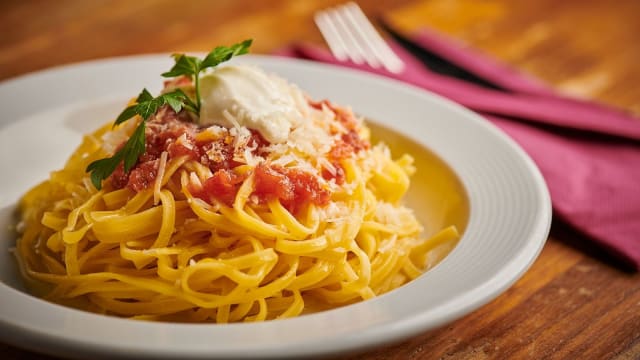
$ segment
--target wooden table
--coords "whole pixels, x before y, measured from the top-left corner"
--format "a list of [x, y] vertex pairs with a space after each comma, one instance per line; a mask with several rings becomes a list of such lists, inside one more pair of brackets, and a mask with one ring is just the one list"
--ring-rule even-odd
[[[497, 358], [640, 359], [640, 274], [621, 271], [596, 248], [587, 244], [584, 239], [554, 224], [552, 235], [532, 268], [512, 287], [492, 302], [458, 321], [393, 346], [373, 350], [353, 358], [376, 359], [474, 359]], [[112, 1], [33, 1], [5, 0], [0, 3], [0, 80], [57, 65], [105, 57], [153, 52], [204, 51], [217, 44], [226, 44], [249, 37], [255, 38], [254, 53], [269, 53], [293, 41], [303, 40], [322, 44], [322, 40], [312, 21], [313, 11], [332, 5], [336, 1], [184, 1], [162, 0]], [[380, 1], [358, 1], [368, 15], [386, 14], [404, 29], [411, 30], [427, 25], [437, 28], [549, 82], [561, 91], [589, 98], [640, 113], [640, 41], [640, 2], [633, 0], [579, 0], [557, 1], [468, 0]], [[32, 359], [40, 356], [0, 343], [2, 359]]]

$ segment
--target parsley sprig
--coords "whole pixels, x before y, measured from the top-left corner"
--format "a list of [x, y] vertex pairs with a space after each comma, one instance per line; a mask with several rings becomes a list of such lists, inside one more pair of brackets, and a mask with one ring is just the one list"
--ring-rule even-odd
[[160, 107], [167, 105], [177, 113], [184, 109], [199, 116], [201, 104], [199, 77], [203, 70], [215, 67], [221, 63], [229, 60], [233, 57], [247, 53], [253, 40], [249, 39], [228, 47], [224, 46], [217, 46], [202, 59], [184, 54], [174, 54], [175, 65], [168, 71], [160, 75], [164, 77], [186, 76], [193, 81], [195, 92], [195, 102], [179, 88], [154, 98], [145, 87], [137, 98], [135, 104], [129, 106], [122, 111], [114, 122], [114, 126], [140, 115], [141, 120], [129, 139], [113, 156], [94, 161], [88, 165], [85, 172], [90, 172], [93, 185], [100, 191], [102, 185], [102, 181], [108, 178], [115, 170], [122, 161], [125, 173], [129, 171], [138, 163], [138, 158], [146, 151], [145, 140], [146, 121], [157, 112]]
[[215, 67], [221, 63], [227, 61], [233, 57], [247, 53], [253, 40], [249, 39], [228, 47], [224, 46], [219, 46], [215, 48], [202, 59], [184, 54], [174, 54], [175, 65], [169, 71], [162, 74], [163, 77], [167, 77], [186, 76], [193, 80], [196, 94], [196, 110], [199, 111], [201, 105], [201, 101], [199, 83], [199, 73], [206, 69]]
[[116, 152], [113, 156], [95, 161], [89, 164], [86, 171], [91, 173], [91, 179], [93, 184], [97, 189], [101, 189], [101, 182], [112, 174], [120, 163], [124, 161], [124, 169], [126, 173], [137, 163], [139, 156], [145, 152], [145, 137], [146, 121], [162, 106], [166, 104], [170, 106], [176, 113], [181, 111], [184, 108], [190, 109], [194, 108], [194, 104], [189, 98], [181, 89], [177, 89], [154, 98], [145, 87], [136, 99], [136, 103], [124, 109], [114, 122], [114, 126], [124, 122], [138, 115], [143, 119], [139, 124], [123, 147]]

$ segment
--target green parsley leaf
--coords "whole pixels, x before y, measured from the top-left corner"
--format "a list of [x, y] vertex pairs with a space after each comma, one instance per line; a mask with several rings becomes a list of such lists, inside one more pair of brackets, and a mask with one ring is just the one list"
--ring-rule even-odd
[[195, 95], [196, 93], [195, 111], [198, 115], [201, 105], [201, 101], [199, 81], [199, 74], [205, 69], [214, 67], [223, 62], [230, 60], [233, 56], [242, 55], [247, 53], [252, 43], [252, 39], [248, 39], [230, 46], [219, 46], [215, 48], [208, 53], [203, 60], [199, 59], [195, 57], [182, 54], [173, 54], [175, 63], [171, 70], [162, 74], [163, 77], [187, 76], [194, 81]]
[[128, 107], [119, 115], [114, 123], [114, 126], [128, 120], [136, 115], [142, 116], [142, 120], [124, 146], [111, 157], [99, 160], [93, 162], [87, 167], [86, 171], [91, 173], [91, 178], [92, 182], [97, 189], [101, 189], [101, 182], [110, 176], [115, 170], [120, 162], [124, 160], [124, 169], [126, 173], [136, 164], [140, 155], [144, 154], [146, 149], [145, 144], [145, 135], [146, 121], [157, 112], [158, 108], [166, 104], [172, 108], [176, 113], [180, 112], [184, 107], [193, 112], [196, 106], [193, 102], [181, 89], [177, 89], [154, 98], [145, 88], [137, 98], [137, 103]]
[[141, 121], [132, 135], [121, 149], [116, 152], [113, 156], [92, 162], [87, 168], [86, 171], [91, 173], [91, 180], [96, 189], [100, 190], [102, 185], [102, 181], [108, 178], [115, 170], [120, 163], [124, 160], [124, 169], [127, 173], [136, 164], [140, 155], [144, 153], [145, 149], [145, 121]]
[[155, 114], [160, 107], [167, 104], [177, 113], [185, 107], [191, 111], [196, 108], [193, 102], [181, 89], [177, 89], [154, 98], [145, 88], [137, 98], [137, 103], [128, 107], [119, 115], [114, 123], [114, 126], [128, 120], [136, 115], [140, 115], [142, 120], [132, 135], [124, 146], [111, 157], [99, 160], [93, 162], [87, 167], [86, 171], [91, 173], [91, 178], [92, 182], [97, 189], [101, 189], [101, 182], [110, 176], [115, 170], [120, 162], [124, 160], [124, 169], [126, 173], [136, 164], [140, 155], [144, 154], [146, 149], [145, 144], [145, 134], [146, 122], [151, 116]]
[[164, 101], [167, 104], [177, 113], [178, 113], [184, 108], [195, 113], [196, 113], [195, 108], [196, 105], [193, 102], [182, 90], [178, 88], [171, 92], [163, 95]]
[[165, 102], [162, 97], [158, 97], [150, 100], [139, 103], [136, 106], [136, 113], [141, 116], [145, 120], [146, 120], [156, 113], [159, 107]]
[[177, 113], [181, 111], [184, 106], [190, 111], [194, 111], [195, 105], [191, 99], [180, 89], [177, 89], [169, 93], [163, 94], [155, 98], [151, 96], [145, 88], [137, 98], [137, 103], [124, 109], [116, 119], [114, 123], [114, 126], [128, 120], [136, 115], [140, 115], [144, 120], [148, 120], [151, 116], [157, 112], [158, 108], [166, 104], [168, 105]]
[[175, 77], [183, 75], [187, 76], [191, 78], [200, 72], [200, 68], [201, 60], [195, 57], [182, 54], [172, 54], [175, 61], [175, 64], [170, 71], [160, 74], [164, 77]]
[[139, 95], [136, 100], [137, 103], [140, 103], [153, 100], [153, 96], [150, 93], [146, 88], [144, 88]]
[[114, 123], [114, 127], [119, 124], [123, 122], [128, 120], [136, 115], [137, 115], [136, 106], [137, 105], [131, 105], [126, 108], [119, 114]]
[[216, 47], [202, 59], [182, 54], [174, 54], [175, 65], [168, 71], [160, 75], [164, 77], [186, 76], [193, 79], [196, 97], [195, 102], [179, 88], [167, 93], [155, 97], [145, 88], [138, 96], [135, 104], [128, 106], [119, 114], [114, 123], [115, 126], [139, 115], [142, 119], [133, 133], [123, 147], [110, 157], [94, 161], [87, 166], [86, 171], [91, 173], [91, 180], [94, 186], [99, 190], [101, 189], [102, 181], [108, 178], [122, 161], [126, 173], [135, 166], [140, 156], [146, 151], [145, 138], [146, 121], [157, 112], [160, 107], [167, 105], [177, 113], [185, 109], [199, 115], [201, 103], [199, 84], [199, 75], [204, 69], [214, 67], [238, 55], [246, 54], [253, 40], [249, 39], [228, 47], [222, 46]]
[[141, 121], [136, 129], [125, 145], [120, 151], [124, 152], [123, 153], [124, 161], [124, 171], [127, 172], [137, 163], [139, 156], [145, 152], [145, 135], [146, 123], [145, 121]]
[[98, 160], [93, 162], [87, 167], [86, 171], [91, 173], [91, 180], [96, 189], [100, 190], [102, 185], [102, 181], [110, 176], [115, 170], [118, 165], [121, 161], [124, 154], [120, 151], [111, 157]]
[[223, 46], [219, 46], [213, 49], [205, 58], [200, 65], [200, 69], [203, 70], [207, 68], [214, 67], [218, 65], [223, 62], [230, 60], [232, 57], [248, 53], [248, 50], [252, 43], [252, 39], [248, 39], [241, 42], [228, 47]]

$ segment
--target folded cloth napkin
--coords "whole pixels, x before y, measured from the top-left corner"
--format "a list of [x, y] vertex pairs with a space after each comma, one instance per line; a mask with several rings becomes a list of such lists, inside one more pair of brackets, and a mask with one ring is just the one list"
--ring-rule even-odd
[[349, 62], [338, 61], [324, 48], [308, 44], [295, 44], [276, 52], [280, 55], [314, 60], [372, 72], [412, 84], [449, 98], [479, 113], [514, 139], [537, 164], [547, 183], [551, 195], [555, 219], [566, 223], [616, 258], [622, 267], [640, 270], [640, 168], [640, 120], [622, 111], [599, 104], [560, 95], [544, 84], [452, 39], [427, 28], [407, 36], [394, 30], [388, 22], [384, 24], [397, 40], [388, 43], [405, 64], [404, 70], [397, 74]]

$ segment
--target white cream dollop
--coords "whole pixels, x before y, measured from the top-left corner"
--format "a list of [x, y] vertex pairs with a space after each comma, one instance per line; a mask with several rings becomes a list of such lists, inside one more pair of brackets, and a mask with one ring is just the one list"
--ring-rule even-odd
[[258, 68], [250, 66], [229, 66], [217, 68], [200, 78], [200, 92], [201, 100], [200, 121], [201, 125], [218, 125], [230, 128], [237, 126], [243, 126], [257, 131], [268, 141], [272, 143], [285, 143], [292, 128], [301, 117], [289, 85], [282, 79], [267, 74]]

